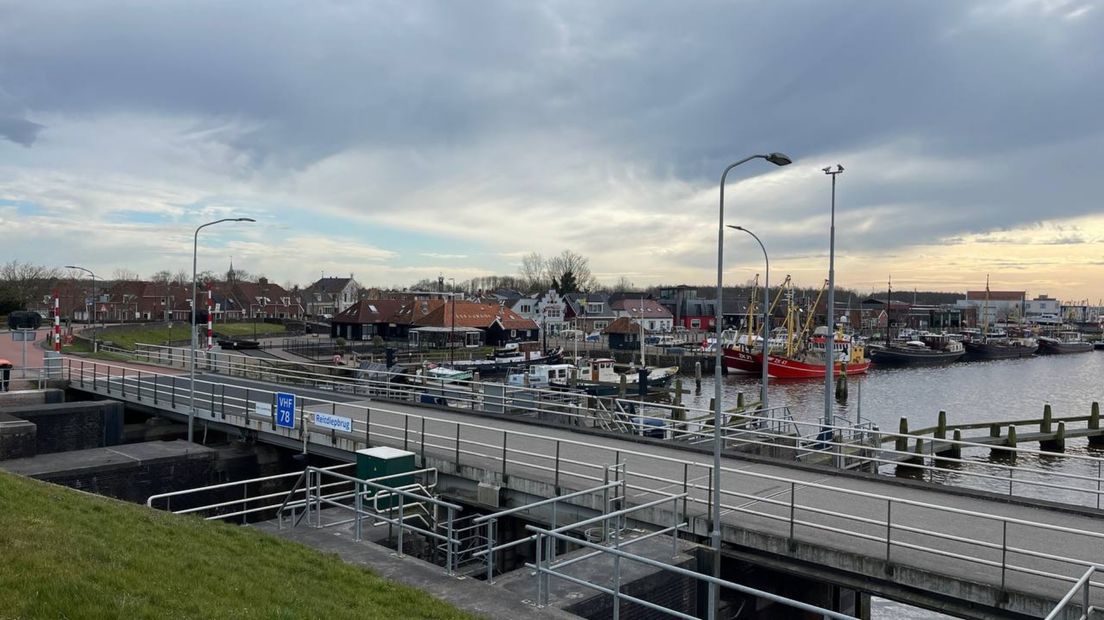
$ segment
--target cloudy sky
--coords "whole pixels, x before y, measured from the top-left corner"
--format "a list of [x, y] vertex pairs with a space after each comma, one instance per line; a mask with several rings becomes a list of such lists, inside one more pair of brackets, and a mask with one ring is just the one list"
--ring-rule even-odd
[[[220, 216], [249, 216], [259, 222], [206, 228], [200, 239], [200, 271], [234, 265], [285, 282], [353, 272], [364, 285], [408, 284], [420, 278], [515, 273], [521, 254], [571, 249], [589, 257], [598, 277], [611, 283], [623, 275], [637, 283], [709, 283], [715, 278], [718, 181], [724, 166], [749, 154], [781, 150], [795, 161], [782, 169], [757, 159], [733, 171], [726, 193], [726, 222], [754, 229], [772, 254], [772, 275], [812, 285], [826, 277], [830, 182], [820, 168], [841, 162], [837, 199], [837, 281], [862, 290], [883, 289], [890, 274], [898, 290], [980, 288], [990, 273], [994, 287], [1097, 301], [1104, 291], [1104, 8], [1089, 0], [645, 2], [387, 1], [367, 2], [27, 2], [0, 0], [0, 257], [54, 265], [80, 263], [107, 275], [120, 266], [142, 273], [189, 267], [194, 226]], [[726, 242], [726, 279], [742, 283], [762, 269], [755, 241], [731, 231]]]

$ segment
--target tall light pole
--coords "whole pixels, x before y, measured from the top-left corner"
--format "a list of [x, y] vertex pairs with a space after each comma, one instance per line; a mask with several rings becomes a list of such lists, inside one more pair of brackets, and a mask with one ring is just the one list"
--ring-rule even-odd
[[834, 317], [834, 237], [835, 229], [834, 222], [836, 187], [836, 177], [844, 171], [843, 165], [837, 164], [835, 171], [830, 165], [822, 170], [832, 178], [830, 233], [829, 272], [827, 310], [827, 333], [825, 343], [825, 379], [824, 410], [825, 424], [832, 425], [833, 372], [836, 359], [834, 347], [835, 332]]
[[454, 364], [454, 354], [455, 344], [454, 340], [455, 324], [455, 305], [456, 301], [455, 292], [455, 279], [451, 277], [447, 279], [451, 282], [450, 288], [454, 290], [450, 291], [451, 311], [449, 342], [449, 356], [450, 364]]
[[[793, 160], [781, 153], [771, 153], [750, 156], [727, 166], [722, 173], [720, 181], [720, 189], [717, 264], [717, 301], [715, 309], [715, 372], [713, 477], [711, 543], [714, 559], [713, 576], [720, 580], [721, 554], [721, 534], [720, 515], [721, 511], [720, 488], [720, 458], [722, 443], [721, 433], [722, 391], [722, 373], [723, 357], [722, 344], [723, 250], [724, 228], [724, 191], [727, 174], [734, 168], [753, 159], [764, 159], [778, 166], [788, 165]], [[719, 586], [712, 581], [709, 586], [709, 595], [710, 599], [708, 616], [709, 620], [715, 620], [719, 604]]]
[[769, 294], [769, 257], [762, 242], [754, 232], [740, 226], [728, 225], [729, 228], [745, 232], [752, 236], [761, 247], [765, 262], [764, 289], [764, 296], [762, 316], [763, 350], [762, 355], [761, 402], [761, 410], [765, 411], [769, 408], [768, 403], [769, 352], [769, 335], [770, 331], [769, 314], [770, 299]]
[[189, 389], [188, 442], [193, 444], [193, 434], [195, 411], [195, 375], [197, 339], [196, 330], [197, 298], [197, 269], [198, 235], [203, 228], [225, 222], [256, 222], [251, 218], [224, 218], [203, 224], [195, 229], [193, 248], [193, 268], [190, 331], [190, 385]]
[[95, 353], [97, 349], [97, 338], [95, 318], [96, 290], [96, 283], [95, 285], [96, 276], [91, 270], [81, 267], [73, 265], [68, 265], [64, 268], [79, 270], [89, 274], [92, 280], [92, 302], [91, 306], [92, 312], [92, 335], [93, 345], [92, 349]]

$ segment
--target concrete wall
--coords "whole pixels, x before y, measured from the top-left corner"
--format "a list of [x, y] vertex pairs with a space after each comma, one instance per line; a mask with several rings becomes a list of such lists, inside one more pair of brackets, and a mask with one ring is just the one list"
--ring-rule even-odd
[[0, 467], [11, 472], [89, 492], [143, 504], [149, 496], [154, 494], [203, 486], [212, 483], [216, 451], [206, 447], [177, 442], [152, 442], [107, 448], [98, 448], [37, 456], [0, 462]]
[[29, 457], [35, 455], [36, 426], [32, 423], [4, 413], [0, 413], [0, 459]]
[[[9, 416], [27, 421], [35, 425], [35, 454], [43, 454], [85, 449], [119, 444], [122, 436], [124, 405], [117, 401], [83, 401], [85, 402], [42, 404], [8, 408], [3, 411]], [[0, 450], [0, 459], [16, 457]]]

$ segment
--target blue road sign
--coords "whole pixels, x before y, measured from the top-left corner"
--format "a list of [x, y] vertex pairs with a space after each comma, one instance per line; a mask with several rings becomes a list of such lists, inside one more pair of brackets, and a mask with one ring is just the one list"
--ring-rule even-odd
[[294, 394], [286, 393], [276, 393], [276, 425], [283, 428], [294, 429], [295, 425], [295, 410], [296, 398]]

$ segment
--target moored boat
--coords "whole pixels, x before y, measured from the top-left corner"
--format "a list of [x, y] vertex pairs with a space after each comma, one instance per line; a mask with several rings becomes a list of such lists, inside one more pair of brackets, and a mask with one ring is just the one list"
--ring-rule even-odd
[[1081, 353], [1093, 350], [1093, 344], [1083, 340], [1080, 332], [1072, 331], [1063, 331], [1058, 333], [1058, 337], [1042, 337], [1038, 338], [1040, 347], [1039, 354], [1060, 354]]
[[871, 350], [870, 355], [872, 363], [876, 366], [901, 366], [940, 365], [952, 363], [963, 357], [966, 352], [962, 343], [943, 336], [931, 335], [922, 340], [911, 340], [901, 344], [892, 344]]

